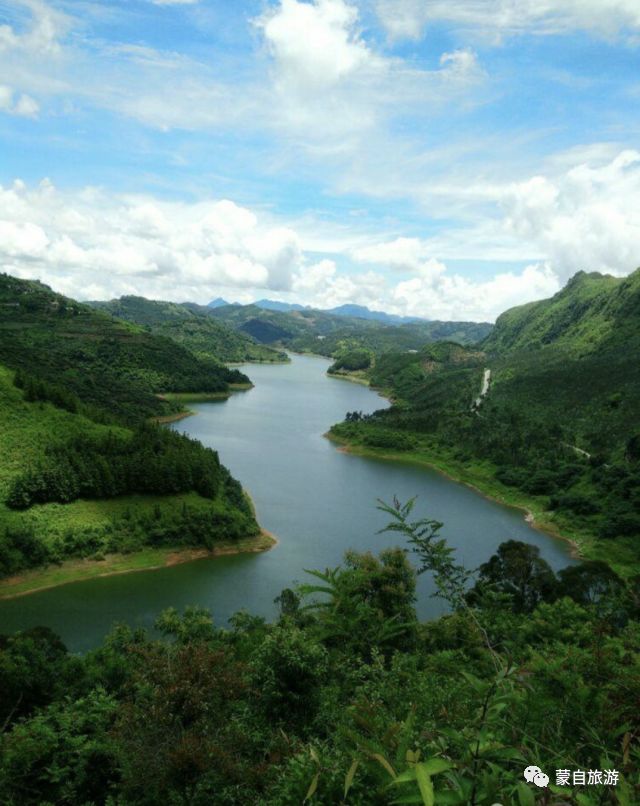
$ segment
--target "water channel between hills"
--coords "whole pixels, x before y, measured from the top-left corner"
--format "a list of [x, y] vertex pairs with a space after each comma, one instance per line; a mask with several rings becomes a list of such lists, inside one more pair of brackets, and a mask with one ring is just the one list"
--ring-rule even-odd
[[[377, 499], [418, 497], [416, 512], [444, 522], [443, 533], [466, 566], [475, 567], [488, 558], [502, 541], [515, 539], [538, 545], [544, 558], [556, 569], [571, 563], [567, 544], [532, 528], [525, 521], [523, 513], [498, 504], [436, 472], [407, 464], [348, 455], [322, 436], [349, 411], [371, 412], [389, 404], [368, 387], [325, 376], [328, 362], [322, 358], [294, 355], [289, 365], [249, 365], [243, 368], [256, 386], [225, 401], [194, 404], [195, 415], [170, 426], [218, 450], [222, 461], [252, 495], [260, 524], [279, 538], [279, 545], [269, 552], [207, 559], [159, 570], [94, 579], [0, 602], [0, 633], [42, 624], [54, 628], [72, 650], [83, 651], [98, 644], [115, 620], [149, 627], [162, 609], [197, 604], [211, 609], [217, 624], [224, 624], [233, 613], [241, 609], [270, 618], [277, 612], [273, 600], [283, 588], [305, 580], [304, 569], [321, 569], [339, 564], [346, 550], [375, 551], [398, 543], [399, 536], [375, 534], [389, 519], [375, 508]], [[442, 605], [428, 594], [433, 590], [426, 574], [418, 582], [418, 614], [424, 619], [442, 612]]]

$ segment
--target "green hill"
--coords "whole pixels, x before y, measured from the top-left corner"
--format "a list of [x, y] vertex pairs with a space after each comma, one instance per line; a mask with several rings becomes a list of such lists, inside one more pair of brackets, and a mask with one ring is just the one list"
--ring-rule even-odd
[[216, 452], [145, 420], [179, 411], [179, 406], [159, 396], [159, 392], [227, 394], [234, 383], [248, 383], [247, 377], [207, 357], [198, 356], [169, 339], [55, 293], [43, 284], [0, 275], [0, 550], [0, 578], [27, 573], [27, 577], [2, 585], [5, 594], [100, 573], [163, 564], [167, 552], [180, 548], [210, 550], [221, 545], [234, 549], [248, 540], [253, 548], [259, 529], [240, 485], [219, 462]]
[[558, 423], [570, 431], [571, 437], [578, 446], [590, 453], [619, 457], [626, 449], [626, 444], [640, 428], [640, 363], [635, 359], [640, 353], [640, 269], [625, 279], [580, 272], [553, 298], [512, 309], [499, 317], [494, 330], [482, 344], [489, 366], [495, 368], [491, 399], [497, 405], [513, 404], [525, 408], [534, 416], [543, 417], [552, 412]]
[[312, 309], [284, 311], [263, 309], [253, 305], [227, 305], [211, 309], [211, 314], [266, 344], [278, 344], [300, 352], [309, 352], [336, 358], [342, 351], [354, 349], [366, 349], [377, 353], [413, 349], [418, 349], [428, 342], [448, 340], [464, 344], [472, 344], [485, 338], [493, 327], [488, 323], [428, 321], [395, 325], [389, 325], [379, 321], [352, 316], [339, 315]]
[[640, 316], [640, 269], [625, 279], [594, 273], [578, 272], [564, 288], [552, 298], [510, 309], [499, 317], [493, 330], [483, 344], [486, 351], [500, 353], [522, 350], [533, 351], [552, 345], [563, 346], [581, 355], [596, 351], [605, 351], [617, 346], [622, 347], [630, 337], [635, 345], [640, 339], [640, 333], [633, 318]]
[[114, 317], [148, 328], [151, 332], [171, 339], [186, 348], [198, 357], [212, 359], [218, 362], [281, 362], [287, 360], [286, 354], [256, 342], [250, 337], [217, 320], [212, 314], [212, 309], [190, 303], [181, 304], [159, 301], [153, 301], [137, 296], [124, 296], [119, 299], [103, 302], [90, 302], [91, 307], [110, 313]]
[[192, 392], [227, 393], [230, 384], [247, 384], [248, 378], [236, 370], [230, 370], [210, 358], [197, 356], [171, 339], [151, 333], [144, 328], [115, 319], [110, 315], [55, 293], [42, 283], [22, 280], [0, 274], [0, 363], [22, 372], [36, 397], [66, 398], [72, 408], [80, 407], [96, 416], [141, 420], [149, 416], [167, 414], [176, 407], [156, 397], [161, 392]]
[[14, 385], [14, 373], [0, 364], [0, 579], [37, 568], [39, 573], [0, 587], [2, 594], [13, 594], [22, 590], [117, 570], [163, 564], [168, 549], [195, 547], [210, 549], [222, 544], [233, 546], [260, 532], [240, 486], [220, 463], [215, 452], [174, 432], [146, 424], [132, 428], [102, 425], [45, 401], [26, 401], [24, 391]]
[[[332, 429], [335, 437], [367, 449], [403, 450], [476, 484], [502, 500], [521, 505], [536, 513], [540, 523], [580, 542], [590, 556], [607, 560], [628, 571], [640, 569], [640, 361], [640, 270], [625, 279], [579, 272], [555, 297], [512, 309], [500, 316], [493, 331], [474, 349], [430, 344], [415, 354], [397, 353], [376, 356], [369, 374], [372, 385], [384, 389], [395, 401], [395, 405], [366, 419], [352, 412], [349, 421]], [[487, 369], [490, 377], [487, 396], [480, 395]]]

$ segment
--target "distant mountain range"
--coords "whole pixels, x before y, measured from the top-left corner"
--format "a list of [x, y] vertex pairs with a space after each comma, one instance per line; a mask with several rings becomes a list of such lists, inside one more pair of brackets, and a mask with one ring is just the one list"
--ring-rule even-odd
[[[329, 309], [317, 309], [324, 313], [332, 314], [338, 316], [352, 317], [377, 321], [391, 325], [416, 323], [429, 321], [425, 318], [413, 317], [407, 317], [391, 314], [381, 311], [370, 310], [368, 307], [355, 304], [345, 304]], [[310, 306], [304, 306], [300, 304], [267, 299], [261, 299], [251, 304], [260, 309], [287, 313], [293, 311], [316, 310]], [[208, 307], [213, 308], [240, 304], [238, 303], [230, 303], [219, 297], [208, 303]]]

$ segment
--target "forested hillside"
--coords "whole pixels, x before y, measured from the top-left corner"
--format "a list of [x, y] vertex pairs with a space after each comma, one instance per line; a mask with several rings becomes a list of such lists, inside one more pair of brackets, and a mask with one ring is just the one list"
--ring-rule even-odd
[[[544, 523], [579, 541], [590, 556], [606, 558], [620, 568], [639, 569], [640, 556], [640, 345], [640, 274], [639, 270], [625, 280], [580, 272], [552, 299], [515, 308], [502, 315], [490, 335], [474, 349], [429, 344], [418, 353], [377, 355], [367, 373], [372, 384], [387, 391], [397, 402], [391, 409], [361, 420], [357, 412], [332, 430], [334, 436], [373, 449], [413, 451], [426, 461], [430, 458], [497, 496], [537, 511]], [[480, 395], [487, 369], [488, 392]]]
[[148, 300], [142, 297], [125, 296], [108, 302], [90, 302], [92, 307], [105, 311], [120, 319], [148, 328], [151, 332], [169, 338], [185, 347], [200, 358], [208, 358], [221, 362], [278, 362], [287, 360], [286, 354], [258, 343], [248, 335], [232, 328], [217, 320], [212, 314], [211, 308], [190, 303], [181, 304]]
[[211, 547], [255, 536], [259, 530], [241, 487], [220, 464], [216, 453], [196, 442], [147, 422], [148, 417], [175, 413], [180, 407], [157, 396], [159, 392], [227, 393], [234, 382], [248, 383], [247, 377], [210, 359], [198, 357], [168, 338], [158, 336], [52, 292], [46, 286], [1, 275], [0, 284], [0, 578], [74, 559], [78, 564], [69, 570], [70, 578], [112, 567], [106, 557], [140, 551], [143, 547]]
[[176, 408], [156, 396], [162, 392], [200, 392], [223, 393], [229, 391], [229, 384], [249, 383], [249, 379], [237, 370], [231, 370], [210, 358], [199, 357], [170, 339], [150, 333], [141, 327], [127, 323], [56, 293], [41, 283], [0, 275], [0, 363], [21, 372], [32, 396], [44, 399], [66, 397], [71, 407], [81, 407], [89, 415], [139, 421], [151, 415], [165, 414]]
[[[116, 626], [100, 647], [84, 656], [71, 656], [54, 633], [42, 627], [0, 639], [0, 790], [7, 806], [38, 806], [43, 803], [208, 806], [294, 806], [300, 804], [372, 806], [403, 804], [466, 806], [631, 806], [640, 800], [637, 705], [640, 694], [638, 615], [640, 608], [637, 586], [626, 585], [602, 563], [569, 567], [556, 576], [534, 547], [509, 540], [475, 574], [461, 566], [439, 535], [440, 523], [412, 519], [409, 505], [385, 507], [400, 545], [378, 555], [347, 552], [342, 567], [309, 572], [308, 582], [278, 595], [279, 616], [273, 624], [246, 612], [236, 613], [227, 629], [214, 626], [210, 614], [196, 607], [161, 614], [156, 635]], [[415, 610], [416, 574], [430, 573], [451, 612], [435, 621], [418, 623]], [[539, 787], [523, 778], [523, 770], [534, 765], [548, 776]]]
[[[132, 428], [100, 424], [51, 402], [28, 400], [24, 391], [14, 385], [15, 373], [0, 366], [0, 578], [47, 566], [54, 569], [64, 560], [84, 560], [86, 565], [69, 568], [69, 579], [110, 569], [107, 555], [130, 554], [146, 547], [212, 547], [221, 543], [232, 543], [259, 533], [256, 521], [239, 485], [220, 464], [216, 453], [193, 441], [154, 425], [142, 424]], [[3, 594], [10, 594], [13, 589], [3, 588]]]
[[279, 344], [300, 352], [310, 352], [334, 358], [348, 349], [362, 349], [377, 352], [417, 349], [427, 342], [450, 340], [465, 344], [472, 344], [486, 337], [492, 326], [486, 323], [429, 321], [392, 325], [372, 319], [341, 315], [310, 309], [296, 309], [288, 311], [262, 309], [254, 305], [226, 305], [212, 309], [212, 314], [266, 344]]
[[607, 351], [625, 345], [630, 338], [635, 345], [640, 338], [636, 325], [640, 312], [640, 273], [636, 271], [625, 279], [594, 273], [579, 272], [551, 299], [531, 303], [511, 309], [500, 316], [493, 331], [483, 344], [489, 352], [504, 353], [519, 350], [535, 351], [548, 345], [564, 346], [581, 355], [596, 351]]

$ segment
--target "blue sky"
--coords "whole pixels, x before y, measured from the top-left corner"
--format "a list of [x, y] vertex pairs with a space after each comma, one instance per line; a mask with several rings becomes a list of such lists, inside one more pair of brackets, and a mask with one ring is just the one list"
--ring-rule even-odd
[[0, 267], [21, 277], [38, 277], [64, 293], [84, 299], [135, 293], [157, 298], [205, 302], [215, 296], [244, 301], [266, 296], [328, 307], [346, 302], [431, 318], [491, 320], [505, 308], [554, 293], [578, 269], [625, 275], [640, 265], [640, 4], [635, 0], [195, 0], [73, 0], [0, 0]]

